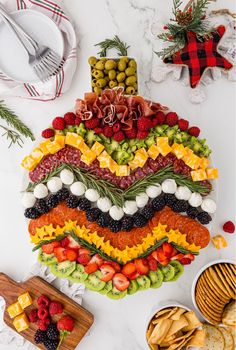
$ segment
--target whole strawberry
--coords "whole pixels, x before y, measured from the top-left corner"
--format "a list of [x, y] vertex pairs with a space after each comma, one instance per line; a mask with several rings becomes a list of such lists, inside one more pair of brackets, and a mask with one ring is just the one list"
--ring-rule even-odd
[[60, 333], [60, 341], [58, 346], [58, 350], [60, 346], [65, 337], [71, 333], [73, 331], [74, 327], [74, 320], [71, 316], [67, 315], [65, 316], [63, 316], [57, 323], [57, 328]]

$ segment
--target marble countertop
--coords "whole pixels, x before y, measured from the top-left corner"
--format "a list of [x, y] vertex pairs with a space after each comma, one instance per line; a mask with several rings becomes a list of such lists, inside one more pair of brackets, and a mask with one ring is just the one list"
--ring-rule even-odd
[[[107, 37], [117, 34], [131, 46], [130, 55], [136, 57], [139, 67], [140, 94], [168, 106], [181, 116], [200, 126], [202, 130], [202, 136], [206, 138], [213, 151], [213, 161], [219, 169], [220, 178], [217, 183], [218, 207], [211, 230], [211, 235], [222, 234], [228, 240], [228, 248], [218, 251], [210, 244], [201, 254], [192, 265], [186, 267], [184, 275], [176, 283], [166, 284], [160, 289], [141, 292], [117, 302], [95, 293], [85, 292], [82, 305], [95, 315], [95, 322], [89, 335], [83, 339], [78, 348], [84, 350], [98, 349], [107, 350], [147, 350], [145, 343], [145, 331], [149, 315], [153, 306], [166, 300], [175, 300], [191, 308], [193, 307], [191, 299], [191, 284], [198, 270], [206, 263], [219, 258], [235, 259], [235, 236], [222, 233], [222, 224], [227, 220], [235, 220], [235, 154], [235, 109], [236, 85], [223, 78], [206, 88], [208, 98], [202, 105], [192, 105], [188, 99], [189, 89], [181, 84], [168, 78], [165, 82], [158, 84], [152, 81], [151, 75], [154, 58], [153, 50], [156, 40], [151, 31], [152, 22], [168, 20], [172, 4], [172, 0], [65, 0], [65, 4], [77, 26], [79, 39], [79, 59], [78, 68], [71, 88], [66, 95], [57, 100], [47, 103], [10, 98], [6, 99], [7, 104], [33, 129], [37, 137], [40, 137], [40, 131], [47, 126], [53, 117], [73, 109], [74, 102], [77, 97], [83, 97], [83, 93], [90, 90], [89, 69], [87, 62], [88, 56], [96, 54], [96, 50], [93, 45]], [[22, 149], [12, 147], [8, 150], [7, 143], [1, 139], [0, 156], [0, 212], [1, 222], [0, 237], [1, 241], [0, 270], [18, 280], [22, 279], [35, 259], [29, 239], [20, 200], [23, 172], [20, 167], [20, 160], [32, 149], [32, 143], [26, 141]], [[229, 8], [235, 12], [233, 2], [228, 0], [217, 0], [216, 8]], [[16, 345], [0, 346], [0, 350], [16, 350]]]

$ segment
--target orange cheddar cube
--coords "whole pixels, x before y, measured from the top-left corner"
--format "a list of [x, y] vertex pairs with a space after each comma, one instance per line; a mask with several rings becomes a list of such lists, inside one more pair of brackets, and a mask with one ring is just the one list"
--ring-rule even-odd
[[102, 168], [105, 168], [109, 167], [111, 157], [109, 155], [106, 151], [103, 151], [97, 158], [100, 164], [101, 169]]
[[39, 144], [39, 148], [43, 153], [45, 155], [49, 154], [48, 148], [47, 148], [50, 143], [51, 145], [51, 141], [52, 140], [48, 139]]
[[44, 156], [43, 152], [38, 148], [35, 148], [31, 153], [31, 156], [38, 164]]
[[117, 165], [116, 172], [116, 176], [128, 176], [130, 174], [129, 167], [126, 165]]
[[85, 142], [84, 141], [83, 138], [79, 135], [75, 133], [69, 133], [69, 131], [66, 135], [65, 140], [65, 144], [76, 148], [79, 149], [81, 144]]
[[157, 146], [156, 145], [152, 145], [149, 149], [147, 153], [148, 153], [149, 157], [155, 160], [159, 154], [159, 151]]
[[116, 160], [113, 160], [110, 156], [109, 166], [109, 170], [113, 173], [115, 173], [118, 165], [115, 161]]
[[172, 150], [172, 149], [169, 145], [168, 141], [168, 137], [157, 137], [157, 141], [156, 139], [158, 149], [160, 153], [164, 156], [165, 156], [171, 152]]
[[203, 157], [204, 158], [200, 158], [199, 165], [200, 168], [205, 170], [209, 165], [209, 163], [210, 163], [208, 159]]
[[189, 166], [192, 169], [197, 169], [199, 168], [199, 164], [200, 158], [197, 156], [193, 154], [192, 155], [187, 157], [188, 158], [184, 157], [185, 159], [185, 164]]
[[186, 151], [183, 145], [182, 144], [174, 143], [172, 146], [172, 151], [178, 159], [182, 159], [186, 154]]
[[22, 314], [18, 316], [14, 319], [13, 324], [15, 328], [18, 331], [16, 332], [21, 332], [29, 328], [29, 321], [25, 313]]
[[55, 140], [54, 138], [55, 142], [57, 142], [63, 149], [65, 145], [65, 141], [66, 137], [63, 135], [58, 134], [56, 135], [55, 136]]
[[30, 292], [27, 292], [23, 294], [18, 297], [18, 301], [21, 306], [22, 309], [24, 309], [31, 305], [32, 305], [33, 302], [31, 297], [29, 293]]
[[59, 150], [63, 148], [62, 146], [55, 141], [51, 142], [50, 144], [48, 144], [47, 148], [50, 154], [54, 154], [58, 152]]
[[218, 177], [218, 169], [214, 168], [216, 169], [212, 168], [207, 168], [209, 169], [206, 169], [207, 178], [210, 179], [217, 179]]
[[140, 150], [136, 151], [134, 159], [133, 158], [134, 163], [138, 165], [138, 167], [143, 167], [145, 164], [148, 158], [148, 155], [145, 149], [138, 149]]
[[21, 164], [26, 170], [31, 171], [36, 167], [37, 163], [31, 156], [26, 156], [23, 160]]
[[100, 143], [96, 141], [93, 145], [91, 149], [91, 151], [95, 152], [95, 153], [97, 156], [101, 154], [101, 153], [104, 149], [104, 146]]
[[205, 170], [201, 169], [199, 170], [197, 170], [191, 171], [192, 180], [195, 181], [203, 181], [207, 179], [207, 175]]
[[216, 249], [226, 248], [228, 246], [227, 242], [224, 237], [220, 235], [215, 235], [217, 236], [212, 237], [212, 242], [214, 245]]
[[23, 310], [19, 302], [17, 302], [11, 305], [7, 308], [7, 311], [10, 317], [10, 318], [14, 318], [19, 315], [23, 312]]
[[90, 165], [96, 158], [96, 153], [91, 150], [89, 150], [89, 151], [82, 154], [81, 156], [81, 160], [88, 165]]

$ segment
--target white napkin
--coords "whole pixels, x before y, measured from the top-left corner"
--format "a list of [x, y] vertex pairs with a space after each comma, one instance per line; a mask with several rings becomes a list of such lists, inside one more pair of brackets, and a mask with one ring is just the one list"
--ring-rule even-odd
[[65, 49], [64, 55], [65, 61], [64, 65], [57, 75], [54, 76], [44, 83], [39, 82], [32, 84], [25, 84], [16, 82], [10, 79], [0, 71], [0, 94], [4, 96], [14, 96], [44, 101], [52, 100], [64, 94], [69, 88], [76, 69], [77, 61], [77, 41], [75, 31], [68, 17], [62, 9], [61, 6], [62, 0], [57, 0], [57, 2], [46, 0], [1, 0], [1, 1], [8, 12], [23, 9], [31, 9], [39, 11], [51, 18], [57, 25], [63, 34]]

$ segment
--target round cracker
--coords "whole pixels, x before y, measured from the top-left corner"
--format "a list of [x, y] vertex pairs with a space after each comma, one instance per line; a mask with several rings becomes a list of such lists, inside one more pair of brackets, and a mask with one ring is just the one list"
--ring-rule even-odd
[[[213, 267], [210, 267], [208, 270], [209, 274], [211, 275], [213, 280], [217, 283], [222, 292], [228, 296], [230, 298], [234, 298], [234, 294], [232, 290], [229, 287], [228, 283], [224, 283], [222, 282], [221, 277], [222, 275], [217, 274]], [[226, 281], [223, 275], [223, 278], [224, 282], [226, 282]]]
[[235, 287], [236, 284], [236, 272], [232, 270], [232, 266], [234, 265], [227, 264], [223, 264], [224, 269], [227, 270], [229, 275], [230, 275], [232, 283], [233, 283]]
[[199, 285], [198, 288], [199, 289], [195, 291], [201, 295], [202, 295], [203, 301], [204, 299], [206, 303], [208, 306], [209, 304], [212, 309], [216, 309], [218, 311], [222, 312], [223, 308], [224, 310], [224, 306], [223, 304], [219, 305], [209, 294], [208, 291], [203, 290], [201, 285]]
[[211, 285], [213, 288], [213, 289], [218, 296], [225, 299], [225, 301], [228, 301], [232, 298], [226, 294], [225, 293], [214, 280], [211, 274], [210, 273], [209, 269], [205, 270], [204, 275], [205, 275], [207, 280]]
[[221, 318], [220, 317], [216, 315], [208, 308], [206, 306], [202, 300], [198, 297], [196, 297], [196, 301], [199, 308], [203, 315], [212, 323], [217, 325], [218, 324], [221, 322]]
[[211, 325], [205, 324], [204, 323], [203, 328], [206, 332], [205, 346], [201, 349], [203, 350], [224, 350], [224, 339], [223, 335], [217, 327]]
[[214, 300], [214, 301], [223, 306], [225, 306], [226, 301], [223, 300], [219, 298], [216, 294], [214, 290], [212, 290], [208, 282], [208, 285], [203, 275], [202, 277], [204, 278], [201, 278], [200, 282], [206, 292], [209, 293]]
[[234, 280], [231, 275], [231, 274], [227, 268], [223, 264], [219, 264], [219, 267], [222, 272], [225, 276], [227, 280], [227, 281], [233, 290], [235, 290], [236, 285]]
[[214, 268], [215, 273], [218, 275], [221, 281], [231, 297], [234, 298], [235, 298], [235, 293], [234, 288], [231, 287], [231, 281], [226, 273], [222, 273], [221, 268], [220, 270], [219, 266], [215, 265]]
[[234, 341], [233, 337], [231, 333], [227, 328], [223, 327], [218, 327], [218, 328], [221, 332], [224, 338], [225, 345], [224, 346], [224, 350], [234, 350]]

